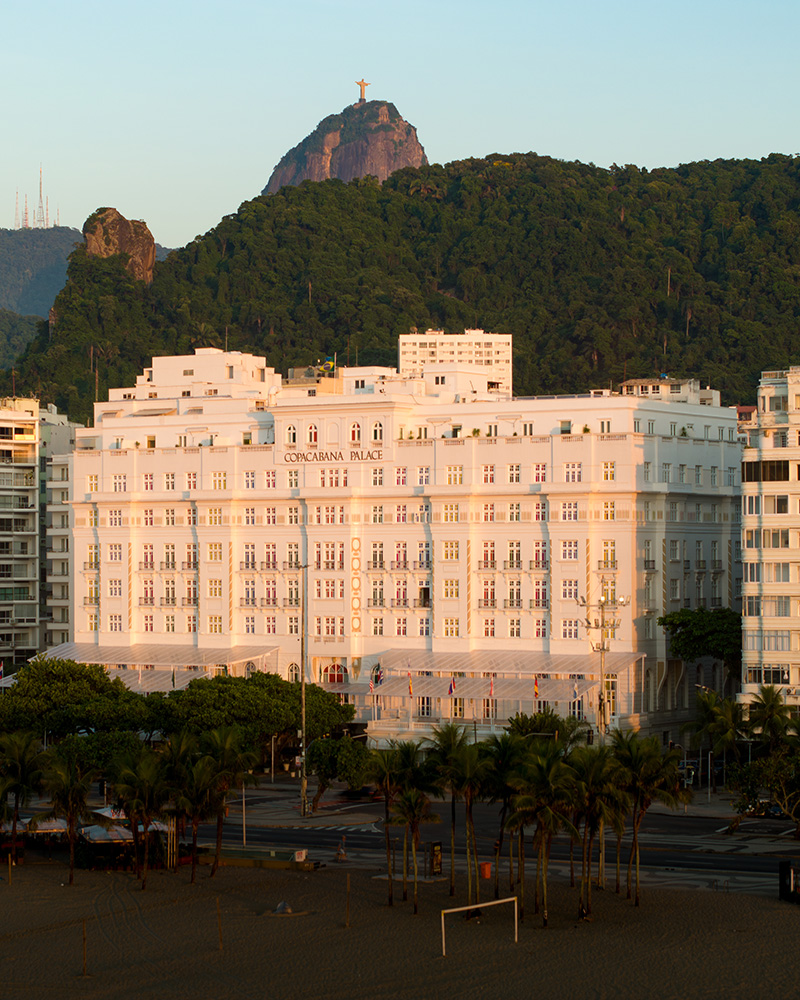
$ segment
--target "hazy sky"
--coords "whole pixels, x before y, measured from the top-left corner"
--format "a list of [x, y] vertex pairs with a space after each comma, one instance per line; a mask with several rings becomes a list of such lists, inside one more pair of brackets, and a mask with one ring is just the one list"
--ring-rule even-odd
[[480, 0], [281, 0], [226, 0], [139, 0], [134, 5], [105, 0], [11, 0], [3, 6], [1, 72], [4, 128], [0, 159], [0, 227], [13, 227], [16, 190], [36, 209], [40, 162], [52, 217], [79, 228], [95, 207], [112, 205], [129, 218], [143, 218], [160, 244], [181, 246], [261, 191], [278, 159], [327, 116], [359, 98], [355, 79], [371, 81], [367, 98], [391, 100], [415, 126], [431, 162], [442, 162], [495, 152], [532, 151], [563, 159], [653, 167], [697, 160], [796, 152], [799, 4], [794, 0], [674, 0], [669, 4], [638, 0]]

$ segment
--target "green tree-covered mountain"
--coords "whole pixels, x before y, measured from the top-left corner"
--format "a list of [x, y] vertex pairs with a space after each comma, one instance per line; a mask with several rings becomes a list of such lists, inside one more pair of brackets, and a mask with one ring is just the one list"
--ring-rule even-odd
[[18, 230], [0, 229], [0, 308], [23, 314], [30, 314], [46, 317], [55, 298], [65, 282], [68, 256], [82, 239], [81, 231], [66, 227], [54, 227], [46, 229], [22, 229]]
[[152, 354], [181, 353], [209, 344], [229, 347], [263, 353], [279, 371], [337, 351], [340, 361], [395, 363], [397, 335], [412, 327], [456, 330], [475, 326], [514, 334], [515, 392], [522, 394], [580, 391], [627, 377], [666, 373], [697, 376], [721, 389], [728, 402], [751, 399], [760, 369], [800, 360], [800, 158], [774, 154], [761, 161], [711, 161], [649, 171], [630, 166], [605, 169], [528, 154], [496, 156], [398, 171], [380, 186], [374, 179], [307, 183], [247, 202], [210, 232], [158, 263], [149, 289], [127, 276], [119, 259], [92, 260], [80, 249], [71, 256], [68, 283], [55, 302], [58, 321], [51, 339], [44, 327], [19, 364], [17, 387], [56, 402], [80, 420], [89, 416], [95, 384], [89, 358], [99, 358], [99, 388], [130, 383]]

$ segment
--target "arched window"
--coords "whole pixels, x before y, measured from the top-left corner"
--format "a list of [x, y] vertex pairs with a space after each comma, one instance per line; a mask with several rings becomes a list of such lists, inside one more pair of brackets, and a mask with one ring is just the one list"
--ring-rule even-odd
[[343, 664], [336, 663], [326, 666], [323, 670], [323, 682], [330, 683], [336, 683], [340, 684], [344, 683], [347, 673], [346, 667]]
[[372, 428], [372, 442], [379, 443], [383, 441], [383, 428], [382, 423], [376, 421]]
[[288, 681], [294, 683], [299, 683], [300, 679], [300, 669], [298, 663], [291, 663], [288, 668]]
[[295, 445], [297, 440], [297, 436], [296, 429], [293, 424], [286, 427], [286, 445]]
[[318, 430], [316, 424], [310, 424], [307, 429], [307, 443], [310, 445], [316, 445], [318, 441]]
[[350, 431], [350, 444], [360, 444], [361, 440], [361, 431], [360, 424], [356, 422], [356, 423], [351, 424]]

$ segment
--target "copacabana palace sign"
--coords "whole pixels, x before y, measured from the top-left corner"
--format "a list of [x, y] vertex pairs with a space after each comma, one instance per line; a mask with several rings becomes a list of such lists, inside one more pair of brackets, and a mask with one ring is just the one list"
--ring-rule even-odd
[[382, 449], [369, 450], [351, 449], [346, 451], [342, 450], [308, 451], [286, 451], [283, 455], [284, 462], [291, 464], [314, 463], [342, 463], [346, 461], [354, 462], [373, 461], [382, 461]]

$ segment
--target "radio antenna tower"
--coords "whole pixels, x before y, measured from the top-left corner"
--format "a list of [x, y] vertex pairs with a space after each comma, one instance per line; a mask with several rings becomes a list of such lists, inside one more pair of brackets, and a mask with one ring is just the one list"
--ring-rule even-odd
[[40, 163], [39, 200], [35, 223], [35, 228], [45, 228], [45, 220], [43, 199], [42, 178], [42, 167]]
[[19, 230], [20, 228], [19, 196], [18, 188], [16, 192], [15, 211], [15, 217], [14, 226], [15, 230]]
[[29, 225], [28, 202], [27, 193], [25, 196], [24, 213], [24, 217], [23, 228], [28, 229]]
[[49, 196], [47, 196], [45, 204], [45, 228], [50, 228], [49, 215]]

